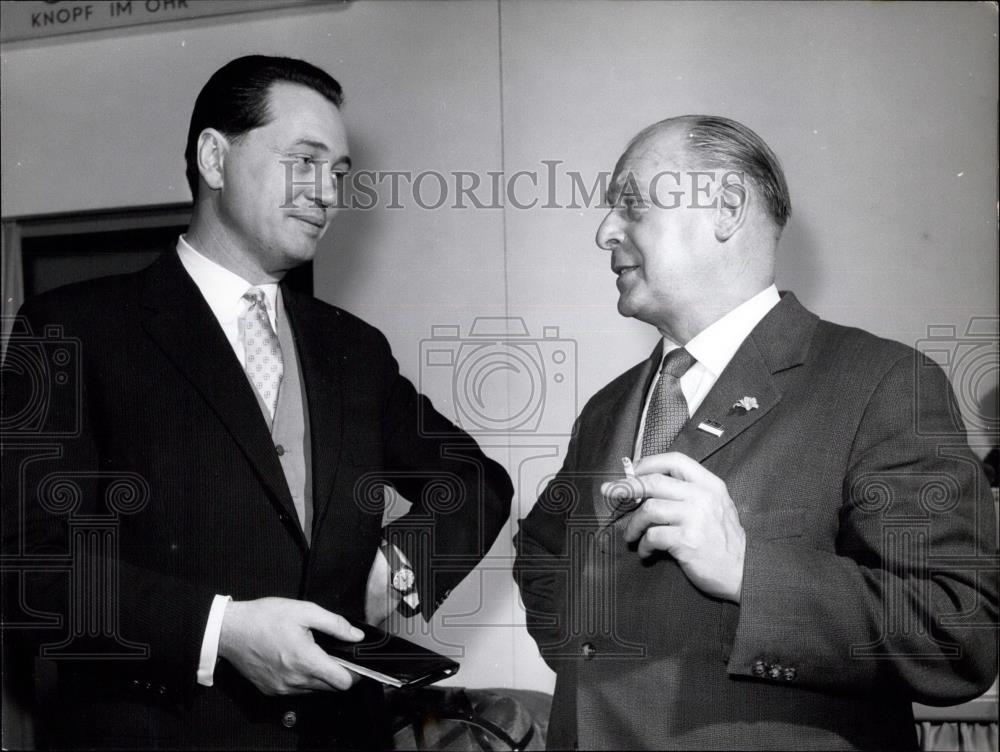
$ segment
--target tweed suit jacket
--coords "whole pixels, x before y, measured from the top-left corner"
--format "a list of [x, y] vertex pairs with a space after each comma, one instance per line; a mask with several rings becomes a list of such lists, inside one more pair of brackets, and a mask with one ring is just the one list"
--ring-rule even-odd
[[[660, 359], [660, 351], [608, 384], [589, 401], [578, 418], [564, 464], [519, 527], [515, 573], [526, 606], [528, 628], [557, 677], [548, 744], [552, 749], [824, 749], [916, 747], [911, 702], [954, 704], [984, 692], [995, 676], [997, 591], [994, 514], [987, 482], [970, 450], [945, 374], [909, 347], [818, 319], [785, 292], [780, 303], [757, 325], [670, 448], [693, 458], [725, 482], [747, 535], [741, 604], [714, 599], [696, 589], [668, 554], [644, 562], [622, 540], [627, 516], [615, 511], [598, 491], [602, 481], [621, 477], [620, 456], [631, 456], [645, 394]], [[722, 425], [721, 437], [697, 428], [709, 419]], [[733, 406], [745, 396], [756, 397], [758, 408], [747, 410]]]
[[[89, 552], [73, 571], [114, 571], [118, 592], [109, 595], [75, 587], [65, 572], [6, 580], [5, 621], [63, 624], [33, 631], [50, 646], [76, 631], [93, 649], [94, 660], [59, 660], [59, 696], [43, 727], [59, 745], [81, 746], [227, 748], [372, 747], [382, 743], [381, 686], [365, 679], [348, 692], [325, 692], [293, 697], [265, 697], [223, 660], [218, 663], [213, 688], [197, 685], [196, 671], [210, 605], [216, 593], [247, 600], [270, 596], [309, 600], [344, 616], [363, 618], [367, 576], [384, 533], [413, 563], [426, 619], [488, 549], [507, 519], [512, 489], [504, 469], [484, 456], [470, 437], [447, 421], [400, 374], [387, 342], [377, 330], [344, 311], [283, 287], [282, 291], [301, 366], [311, 433], [314, 514], [310, 546], [302, 532], [274, 445], [251, 386], [207, 303], [172, 252], [142, 272], [73, 285], [38, 297], [23, 306], [21, 328], [29, 327], [37, 340], [13, 338], [7, 362], [21, 363], [42, 336], [70, 343], [79, 381], [62, 390], [52, 386], [36, 435], [4, 443], [5, 553], [18, 554], [22, 564], [43, 555], [82, 555], [70, 533], [75, 521], [114, 519], [116, 550]], [[11, 377], [4, 386], [5, 416], [32, 401], [31, 380]], [[412, 503], [412, 510], [383, 530], [384, 482]], [[55, 509], [51, 478], [66, 479], [78, 506]], [[64, 424], [77, 428], [53, 441], [45, 428]], [[130, 508], [114, 496], [132, 495]], [[80, 648], [80, 638], [60, 655]]]

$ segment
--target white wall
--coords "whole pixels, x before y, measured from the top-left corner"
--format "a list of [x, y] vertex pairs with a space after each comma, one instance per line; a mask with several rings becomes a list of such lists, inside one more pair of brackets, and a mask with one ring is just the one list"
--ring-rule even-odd
[[[794, 215], [782, 241], [779, 282], [820, 315], [914, 344], [935, 324], [964, 330], [972, 317], [990, 317], [987, 342], [993, 361], [956, 375], [974, 429], [985, 393], [996, 389], [997, 243], [997, 47], [995, 6], [969, 3], [845, 3], [358, 2], [346, 5], [96, 33], [5, 46], [1, 53], [2, 215], [12, 217], [187, 201], [182, 154], [190, 107], [205, 78], [227, 59], [254, 51], [303, 57], [329, 70], [345, 87], [354, 162], [360, 169], [457, 171], [543, 171], [536, 194], [540, 206], [546, 198], [543, 160], [560, 160], [557, 199], [568, 199], [568, 171], [579, 171], [590, 184], [599, 170], [610, 170], [629, 136], [656, 119], [691, 112], [726, 114], [754, 127], [783, 159], [792, 192]], [[543, 478], [557, 469], [573, 415], [593, 391], [650, 351], [656, 333], [615, 313], [616, 294], [607, 256], [592, 243], [600, 209], [421, 209], [408, 200], [406, 210], [347, 211], [325, 241], [315, 268], [317, 294], [363, 316], [387, 333], [403, 369], [446, 413], [455, 411], [453, 372], [422, 369], [420, 344], [437, 324], [459, 325], [464, 335], [475, 316], [522, 316], [533, 338], [557, 326], [560, 340], [542, 341], [537, 352], [548, 359], [542, 425], [554, 435], [518, 431], [483, 435], [489, 452], [508, 466], [519, 492], [513, 517], [527, 513]], [[507, 570], [512, 547], [504, 533], [486, 567], [462, 586], [432, 623], [434, 639], [465, 650], [458, 684], [551, 688], [551, 675], [535, 656]], [[520, 373], [491, 383], [486, 396], [490, 413], [530, 400]], [[550, 358], [559, 350], [571, 358], [559, 367]]]

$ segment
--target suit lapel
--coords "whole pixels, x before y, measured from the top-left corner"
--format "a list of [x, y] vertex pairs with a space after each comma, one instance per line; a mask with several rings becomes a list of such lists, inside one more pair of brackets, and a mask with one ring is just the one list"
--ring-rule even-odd
[[[781, 400], [781, 393], [775, 386], [770, 369], [752, 338], [748, 338], [739, 349], [695, 413], [684, 426], [669, 450], [680, 452], [700, 462], [727, 444], [765, 415]], [[733, 405], [744, 397], [756, 399], [757, 409], [737, 408]], [[721, 429], [722, 435], [718, 436], [698, 426], [710, 421]]]
[[283, 284], [282, 291], [301, 366], [301, 377], [305, 386], [310, 429], [313, 512], [313, 544], [328, 507], [338, 467], [343, 438], [343, 372], [342, 358], [349, 353], [340, 353], [329, 345], [336, 337], [336, 332], [330, 332], [330, 317], [319, 318], [309, 299], [294, 292]]
[[[774, 374], [801, 364], [808, 349], [817, 318], [802, 307], [793, 294], [785, 292], [779, 303], [766, 315], [745, 340], [693, 416], [686, 424], [670, 448], [701, 462], [736, 438], [774, 408], [782, 400], [782, 394], [775, 381]], [[721, 427], [722, 435], [718, 436], [698, 426], [710, 421]], [[745, 397], [756, 400], [757, 407], [749, 409], [733, 406]]]
[[230, 345], [207, 303], [175, 254], [167, 253], [147, 270], [142, 299], [146, 312], [142, 327], [208, 403], [241, 449], [273, 498], [293, 519], [297, 519], [292, 499], [266, 424], [251, 386], [233, 353]]

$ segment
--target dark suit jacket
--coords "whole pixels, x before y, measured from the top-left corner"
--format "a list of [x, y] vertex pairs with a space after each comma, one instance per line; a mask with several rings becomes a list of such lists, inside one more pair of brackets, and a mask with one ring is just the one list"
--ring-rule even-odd
[[[550, 748], [722, 748], [726, 749], [885, 748], [916, 746], [910, 703], [957, 704], [986, 690], [996, 673], [996, 546], [992, 500], [983, 474], [970, 449], [944, 372], [908, 347], [818, 319], [787, 293], [750, 335], [670, 449], [690, 456], [725, 481], [748, 537], [740, 606], [703, 595], [666, 554], [644, 564], [623, 542], [624, 525], [599, 493], [600, 481], [621, 477], [620, 456], [631, 456], [643, 401], [661, 350], [596, 393], [581, 413], [562, 468], [520, 526], [515, 567], [531, 632], [557, 676], [549, 739]], [[724, 425], [721, 438], [696, 427], [707, 419]], [[759, 408], [747, 411], [731, 407], [744, 396], [756, 397]]]
[[[342, 310], [284, 288], [283, 295], [298, 352], [310, 418], [314, 509], [311, 547], [303, 536], [274, 446], [253, 391], [211, 311], [172, 252], [140, 273], [73, 285], [30, 300], [21, 312], [36, 337], [15, 336], [8, 352], [4, 416], [22, 415], [30, 430], [5, 435], [5, 550], [18, 570], [75, 551], [74, 583], [72, 604], [66, 604], [67, 574], [7, 576], [6, 620], [36, 624], [52, 612], [68, 622], [77, 639], [54, 654], [64, 657], [86, 645], [99, 660], [61, 660], [57, 711], [42, 724], [60, 743], [132, 746], [291, 748], [298, 746], [373, 746], [383, 731], [380, 686], [366, 680], [347, 693], [318, 693], [295, 698], [266, 698], [224, 661], [219, 663], [212, 689], [196, 685], [196, 670], [210, 603], [217, 592], [241, 601], [269, 596], [309, 600], [345, 616], [363, 618], [366, 578], [383, 534], [381, 481], [389, 482], [414, 506], [386, 530], [414, 565], [426, 618], [485, 553], [508, 518], [512, 488], [504, 469], [484, 456], [470, 437], [445, 420], [400, 374], [387, 342], [377, 330]], [[104, 571], [118, 578], [117, 593], [101, 592]], [[42, 638], [57, 644], [67, 629], [39, 630]], [[60, 341], [73, 362], [50, 357]], [[79, 573], [97, 568], [97, 580], [88, 583]], [[97, 545], [82, 545], [81, 534]]]

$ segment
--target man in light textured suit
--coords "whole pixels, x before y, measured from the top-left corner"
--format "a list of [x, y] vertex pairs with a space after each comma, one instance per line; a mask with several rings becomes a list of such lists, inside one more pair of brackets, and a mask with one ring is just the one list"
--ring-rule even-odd
[[[296, 59], [250, 56], [231, 61], [212, 76], [194, 104], [186, 151], [188, 177], [195, 200], [191, 226], [172, 251], [140, 273], [89, 281], [53, 291], [24, 304], [22, 324], [37, 336], [11, 339], [4, 388], [4, 418], [41, 412], [38, 429], [4, 445], [4, 553], [19, 555], [5, 581], [5, 625], [41, 623], [45, 654], [59, 661], [58, 699], [40, 725], [54, 746], [92, 748], [371, 748], [383, 745], [387, 727], [379, 684], [354, 676], [315, 645], [315, 630], [353, 641], [361, 636], [343, 617], [378, 623], [397, 607], [429, 616], [488, 549], [508, 517], [512, 488], [504, 469], [484, 456], [471, 438], [440, 415], [400, 372], [385, 337], [366, 322], [286, 285], [285, 273], [311, 259], [337, 211], [339, 176], [350, 167], [339, 84], [322, 70]], [[33, 405], [35, 382], [14, 377], [17, 364], [28, 363], [46, 336], [76, 345], [78, 377], [52, 386], [44, 406]], [[383, 528], [382, 483], [393, 484], [413, 505], [409, 513]], [[73, 572], [31, 574], [72, 558]], [[72, 426], [54, 446], [48, 437]]]
[[997, 593], [994, 514], [986, 479], [971, 451], [945, 374], [909, 347], [821, 320], [774, 286], [774, 254], [791, 206], [779, 162], [764, 142], [745, 126], [721, 117], [687, 116], [659, 122], [638, 134], [617, 163], [597, 244], [610, 253], [619, 292], [618, 311], [656, 326], [663, 338], [650, 357], [609, 383], [588, 402], [577, 421], [563, 466], [519, 527], [515, 572], [527, 611], [528, 628], [557, 677], [548, 744], [553, 748], [879, 749], [916, 746], [911, 703], [955, 704], [985, 692], [995, 675]]

